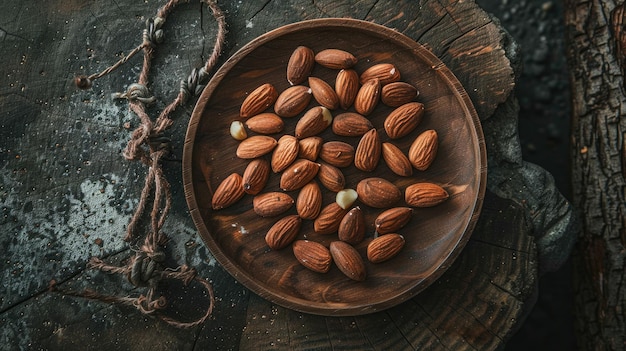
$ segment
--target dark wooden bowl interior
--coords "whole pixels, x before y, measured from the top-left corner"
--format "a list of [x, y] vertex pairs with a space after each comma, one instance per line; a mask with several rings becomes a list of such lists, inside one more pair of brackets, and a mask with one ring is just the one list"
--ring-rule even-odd
[[[479, 214], [485, 187], [486, 171], [485, 147], [479, 120], [466, 92], [450, 71], [429, 51], [411, 39], [393, 30], [369, 22], [347, 19], [321, 19], [298, 23], [279, 28], [256, 39], [244, 47], [228, 60], [215, 75], [202, 94], [190, 120], [184, 148], [183, 171], [185, 191], [190, 210], [201, 237], [221, 265], [245, 286], [266, 299], [286, 307], [305, 312], [326, 315], [359, 315], [391, 307], [419, 293], [440, 276], [459, 254], [469, 237]], [[423, 121], [413, 133], [393, 142], [406, 152], [417, 134], [427, 129], [435, 129], [439, 135], [440, 146], [437, 158], [426, 172], [415, 171], [411, 178], [395, 177], [382, 160], [374, 172], [366, 174], [353, 167], [343, 169], [347, 182], [346, 187], [355, 188], [358, 181], [366, 177], [379, 176], [389, 179], [403, 190], [410, 184], [419, 181], [431, 181], [442, 185], [451, 195], [449, 200], [435, 207], [416, 210], [410, 223], [399, 232], [406, 238], [406, 245], [399, 255], [389, 261], [378, 264], [366, 263], [368, 276], [365, 282], [355, 282], [343, 275], [335, 265], [326, 275], [309, 271], [297, 262], [290, 247], [279, 251], [270, 250], [264, 240], [265, 232], [279, 218], [261, 218], [252, 211], [252, 195], [247, 195], [233, 206], [215, 212], [211, 207], [212, 193], [223, 179], [233, 172], [243, 173], [248, 161], [239, 159], [234, 155], [238, 143], [229, 134], [230, 122], [239, 119], [239, 108], [246, 95], [264, 82], [272, 83], [280, 92], [289, 86], [285, 75], [287, 62], [293, 50], [300, 45], [306, 45], [316, 52], [328, 48], [341, 48], [354, 54], [360, 60], [355, 68], [359, 73], [376, 63], [387, 62], [395, 64], [402, 74], [402, 80], [415, 85], [421, 93], [417, 100], [425, 104], [426, 111]], [[337, 235], [315, 235], [311, 221], [304, 221], [299, 237], [328, 244], [337, 239]], [[366, 241], [356, 247], [364, 257], [367, 243], [374, 235], [373, 220], [381, 211], [362, 206], [369, 224]], [[382, 121], [391, 109], [380, 104], [370, 119], [386, 142]], [[317, 65], [312, 75], [322, 78], [333, 85], [337, 72]], [[356, 146], [359, 138], [336, 137], [329, 128], [321, 136], [326, 140], [343, 140]], [[277, 175], [273, 174], [265, 191], [279, 191]], [[287, 119], [285, 132], [292, 135], [297, 118]], [[334, 201], [334, 194], [324, 190], [324, 205]], [[344, 112], [336, 109], [332, 115]], [[298, 192], [290, 192], [295, 199]], [[295, 207], [287, 213], [295, 213]]]

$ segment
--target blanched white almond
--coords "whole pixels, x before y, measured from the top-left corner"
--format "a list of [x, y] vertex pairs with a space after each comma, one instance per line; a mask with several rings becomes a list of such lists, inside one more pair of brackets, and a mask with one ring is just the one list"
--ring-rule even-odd
[[339, 206], [343, 209], [347, 209], [352, 206], [357, 199], [358, 197], [356, 190], [352, 189], [343, 189], [336, 194], [336, 201]]
[[247, 133], [244, 126], [242, 122], [238, 121], [233, 121], [230, 126], [230, 133], [232, 137], [236, 140], [243, 140], [247, 138]]

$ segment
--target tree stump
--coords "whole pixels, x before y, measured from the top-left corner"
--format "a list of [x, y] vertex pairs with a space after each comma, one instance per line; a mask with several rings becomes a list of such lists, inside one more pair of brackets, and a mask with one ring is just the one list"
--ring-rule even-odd
[[622, 288], [626, 274], [624, 267], [624, 254], [626, 246], [626, 202], [624, 198], [624, 190], [626, 174], [626, 143], [624, 137], [625, 123], [620, 118], [625, 112], [624, 86], [626, 50], [626, 6], [623, 1], [598, 1], [584, 2], [571, 0], [565, 2], [566, 32], [569, 46], [567, 53], [572, 88], [572, 176], [574, 200], [581, 213], [583, 225], [573, 257], [576, 326], [578, 341], [581, 349], [622, 350], [626, 349], [626, 302]]
[[[75, 74], [87, 74], [104, 69], [141, 42], [141, 30], [160, 4], [118, 0], [114, 5], [64, 0], [51, 4], [28, 0], [7, 5], [0, 17], [5, 56], [0, 73], [10, 79], [0, 90], [2, 201], [0, 246], [4, 248], [0, 297], [1, 341], [18, 347], [73, 350], [96, 349], [305, 349], [316, 348], [377, 349], [495, 349], [503, 346], [533, 305], [538, 271], [560, 266], [570, 249], [573, 222], [570, 206], [557, 192], [548, 173], [522, 161], [516, 128], [517, 110], [513, 90], [517, 60], [516, 48], [496, 22], [471, 1], [439, 0], [407, 1], [250, 1], [221, 3], [229, 28], [222, 62], [251, 39], [282, 25], [308, 19], [326, 17], [349, 17], [368, 20], [393, 28], [428, 47], [454, 72], [466, 89], [482, 121], [489, 160], [488, 189], [474, 234], [457, 260], [432, 286], [407, 302], [384, 311], [357, 317], [324, 317], [296, 312], [270, 303], [249, 292], [218, 266], [198, 237], [186, 209], [180, 172], [180, 161], [186, 126], [193, 106], [177, 110], [168, 136], [173, 140], [171, 157], [162, 163], [172, 186], [174, 204], [165, 228], [173, 240], [166, 246], [173, 265], [184, 263], [194, 266], [201, 276], [211, 279], [217, 298], [214, 314], [204, 325], [188, 330], [179, 330], [129, 308], [47, 292], [51, 281], [66, 289], [80, 290], [86, 288], [118, 296], [137, 295], [142, 292], [118, 276], [85, 270], [85, 262], [93, 255], [114, 262], [123, 262], [134, 252], [121, 240], [142, 188], [146, 169], [124, 161], [120, 153], [137, 121], [124, 101], [112, 101], [109, 94], [136, 81], [141, 60], [131, 60], [113, 73], [98, 80], [90, 91], [78, 91], [70, 84]], [[157, 48], [149, 87], [158, 100], [151, 113], [157, 113], [176, 96], [180, 80], [209, 55], [217, 28], [204, 6], [194, 3], [181, 6], [164, 24], [165, 43]], [[181, 319], [194, 319], [207, 301], [200, 289], [169, 284], [162, 289], [170, 304], [166, 313]]]

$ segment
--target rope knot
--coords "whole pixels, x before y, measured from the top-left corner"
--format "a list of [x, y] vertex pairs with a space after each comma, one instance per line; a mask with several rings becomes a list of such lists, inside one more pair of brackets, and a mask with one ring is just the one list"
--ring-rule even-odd
[[128, 88], [126, 92], [122, 93], [116, 93], [112, 94], [112, 98], [117, 99], [126, 99], [130, 101], [138, 101], [147, 105], [154, 103], [157, 99], [153, 96], [152, 96], [149, 90], [145, 85], [137, 83], [132, 83]]
[[74, 82], [77, 87], [82, 90], [86, 90], [91, 88], [93, 84], [92, 80], [87, 76], [81, 75], [74, 78]]
[[150, 46], [154, 48], [158, 44], [162, 43], [164, 39], [164, 33], [161, 27], [165, 21], [165, 19], [158, 16], [154, 18], [149, 18], [146, 22], [146, 27], [143, 31], [143, 35], [142, 36], [144, 44], [148, 44]]
[[142, 252], [146, 254], [146, 256], [153, 260], [154, 261], [160, 263], [164, 262], [166, 257], [165, 253], [161, 250], [157, 249], [153, 249], [152, 247], [147, 245], [143, 245], [141, 249]]
[[[140, 250], [134, 257], [131, 265], [131, 269], [127, 277], [130, 283], [137, 287], [146, 287], [155, 285], [160, 278], [160, 275], [154, 274], [156, 269], [160, 268], [160, 264], [164, 259], [165, 255], [162, 251], [158, 254], [154, 253], [150, 254]], [[162, 259], [159, 263], [158, 259]], [[158, 258], [156, 260], [152, 257]]]
[[208, 80], [209, 76], [208, 72], [206, 71], [205, 67], [201, 67], [200, 69], [194, 68], [186, 79], [181, 80], [180, 87], [180, 91], [187, 97], [192, 96], [196, 96], [200, 94], [204, 88]]

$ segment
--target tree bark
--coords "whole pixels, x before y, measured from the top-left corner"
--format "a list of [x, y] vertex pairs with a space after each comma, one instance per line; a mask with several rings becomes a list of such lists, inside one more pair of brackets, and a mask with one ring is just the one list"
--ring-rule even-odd
[[572, 177], [575, 206], [581, 211], [582, 226], [574, 256], [574, 281], [578, 342], [581, 349], [610, 350], [624, 350], [626, 346], [626, 315], [624, 293], [626, 242], [626, 202], [624, 196], [626, 169], [625, 145], [626, 120], [621, 117], [626, 113], [626, 97], [624, 89], [625, 30], [624, 25], [624, 3], [620, 1], [600, 1], [566, 0], [565, 19], [573, 103], [572, 130]]

